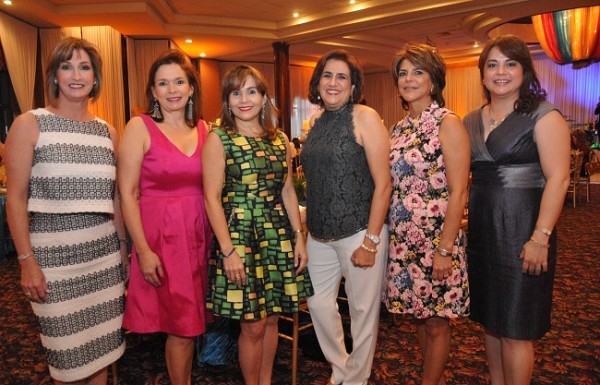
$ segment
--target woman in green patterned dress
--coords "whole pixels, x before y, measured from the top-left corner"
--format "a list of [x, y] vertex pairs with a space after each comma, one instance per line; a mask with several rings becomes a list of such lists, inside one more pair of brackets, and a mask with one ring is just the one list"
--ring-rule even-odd
[[213, 130], [208, 136], [203, 152], [205, 202], [209, 219], [215, 235], [209, 268], [209, 287], [207, 305], [215, 314], [240, 321], [241, 333], [238, 341], [240, 365], [246, 385], [270, 384], [278, 339], [278, 313], [293, 313], [298, 311], [298, 300], [313, 294], [306, 267], [308, 260], [295, 191], [293, 185], [288, 138], [275, 127], [276, 110], [267, 94], [267, 86], [262, 74], [250, 66], [239, 66], [225, 76], [222, 86], [222, 126]]

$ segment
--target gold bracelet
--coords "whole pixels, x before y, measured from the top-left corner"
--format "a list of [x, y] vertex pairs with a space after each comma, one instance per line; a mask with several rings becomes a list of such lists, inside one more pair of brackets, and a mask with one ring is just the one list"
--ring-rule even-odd
[[529, 240], [530, 241], [535, 245], [538, 247], [542, 248], [549, 248], [549, 244], [547, 244], [545, 245], [537, 241], [532, 237], [530, 237]]
[[296, 235], [300, 234], [304, 236], [304, 231], [303, 233], [302, 229], [297, 229], [295, 230], [294, 231], [295, 235]]
[[34, 256], [33, 250], [18, 256], [17, 258], [19, 261], [23, 261], [30, 257]]
[[372, 253], [376, 253], [377, 251], [377, 249], [375, 248], [370, 248], [368, 247], [363, 243], [359, 246], [363, 249], [367, 251]]
[[549, 230], [543, 227], [540, 227], [542, 228], [536, 226], [534, 230], [538, 231], [546, 235], [546, 236], [550, 236], [552, 232]]
[[441, 256], [446, 257], [450, 257], [452, 256], [452, 252], [446, 249], [438, 247], [436, 250]]

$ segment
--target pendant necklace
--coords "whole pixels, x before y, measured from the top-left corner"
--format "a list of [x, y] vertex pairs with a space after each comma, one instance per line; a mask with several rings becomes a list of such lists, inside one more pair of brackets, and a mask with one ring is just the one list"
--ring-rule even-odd
[[489, 123], [490, 131], [494, 130], [497, 127], [504, 122], [504, 120], [513, 112], [511, 111], [504, 116], [501, 120], [497, 121], [492, 115], [492, 113], [491, 106], [488, 106]]

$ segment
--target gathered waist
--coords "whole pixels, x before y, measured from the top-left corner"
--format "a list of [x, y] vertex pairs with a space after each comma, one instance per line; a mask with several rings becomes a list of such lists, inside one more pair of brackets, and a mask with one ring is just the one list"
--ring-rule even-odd
[[498, 165], [493, 163], [483, 162], [475, 162], [471, 168], [472, 174], [472, 185], [478, 185], [499, 186], [507, 188], [543, 188], [545, 185], [545, 180], [540, 163], [513, 164], [509, 165]]

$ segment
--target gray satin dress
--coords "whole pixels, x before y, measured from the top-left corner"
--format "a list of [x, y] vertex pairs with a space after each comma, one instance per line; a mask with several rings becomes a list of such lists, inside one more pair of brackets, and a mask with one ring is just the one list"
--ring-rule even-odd
[[467, 248], [469, 281], [471, 292], [471, 319], [483, 325], [488, 331], [505, 337], [522, 340], [533, 340], [541, 338], [550, 328], [550, 318], [556, 258], [556, 233], [551, 234], [548, 258], [548, 272], [535, 276], [522, 273], [522, 261], [519, 256], [523, 246], [533, 233], [538, 215], [545, 182], [536, 145], [533, 139], [533, 129], [540, 118], [556, 108], [548, 102], [542, 102], [536, 111], [530, 114], [513, 112], [496, 128], [489, 135], [485, 142], [481, 109], [472, 112], [463, 120], [469, 132], [472, 148], [472, 184], [470, 190], [468, 239]]

